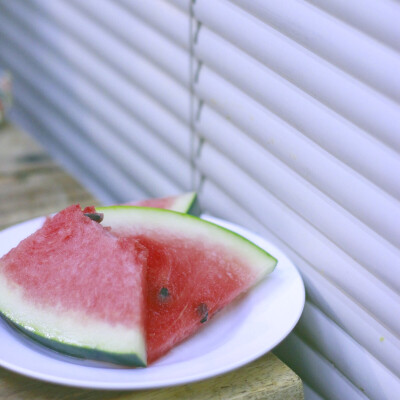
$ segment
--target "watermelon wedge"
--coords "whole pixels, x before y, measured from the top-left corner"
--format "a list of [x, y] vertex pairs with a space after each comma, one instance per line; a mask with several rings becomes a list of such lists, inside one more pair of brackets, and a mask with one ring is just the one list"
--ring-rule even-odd
[[124, 205], [138, 206], [145, 207], [157, 208], [168, 209], [174, 211], [185, 213], [198, 216], [200, 215], [200, 208], [196, 192], [190, 192], [179, 195], [160, 198], [154, 198], [138, 201], [125, 203]]
[[140, 244], [128, 238], [117, 237], [83, 214], [81, 208], [77, 205], [69, 207], [45, 221], [43, 226], [0, 259], [0, 312], [9, 322], [29, 336], [55, 350], [74, 356], [132, 366], [146, 366], [146, 356], [144, 330], [145, 270], [147, 251]]
[[95, 209], [104, 214], [103, 226], [110, 226], [113, 233], [125, 238], [133, 238], [147, 248], [148, 252], [146, 306], [147, 310], [146, 327], [147, 359], [150, 364], [166, 353], [177, 344], [190, 336], [206, 323], [221, 309], [248, 290], [274, 269], [278, 261], [265, 251], [239, 235], [212, 223], [190, 215], [154, 208], [114, 206]]

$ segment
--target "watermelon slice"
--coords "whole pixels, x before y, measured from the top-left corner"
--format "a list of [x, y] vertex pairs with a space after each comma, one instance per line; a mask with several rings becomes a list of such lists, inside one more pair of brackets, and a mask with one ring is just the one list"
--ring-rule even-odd
[[200, 215], [200, 209], [196, 192], [190, 192], [179, 195], [160, 198], [148, 199], [138, 201], [125, 203], [124, 205], [128, 205], [146, 207], [168, 209], [174, 211], [185, 213], [198, 216]]
[[258, 282], [275, 268], [277, 260], [265, 251], [241, 236], [219, 226], [196, 217], [176, 212], [152, 208], [115, 206], [96, 209], [104, 215], [103, 225], [110, 226], [113, 233], [126, 238], [133, 238], [141, 243], [148, 251], [147, 284], [147, 302], [146, 337], [148, 363], [153, 362], [166, 353], [177, 344], [193, 334], [217, 312]]
[[145, 271], [147, 252], [140, 244], [128, 238], [117, 237], [83, 214], [81, 208], [77, 205], [69, 207], [47, 220], [41, 228], [0, 259], [0, 313], [20, 330], [45, 345], [63, 353], [75, 356], [133, 366], [146, 366], [144, 327]]

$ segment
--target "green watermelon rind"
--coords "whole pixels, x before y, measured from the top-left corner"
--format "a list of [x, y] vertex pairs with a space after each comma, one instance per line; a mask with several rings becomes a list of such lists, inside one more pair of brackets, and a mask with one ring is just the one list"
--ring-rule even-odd
[[50, 338], [44, 337], [39, 331], [34, 332], [26, 328], [9, 318], [4, 314], [0, 313], [0, 316], [10, 325], [26, 336], [44, 346], [59, 353], [69, 356], [76, 357], [81, 359], [90, 360], [121, 365], [129, 367], [146, 367], [146, 362], [136, 353], [119, 353], [104, 351], [100, 349], [95, 349], [83, 346], [77, 346], [66, 343]]
[[[136, 332], [135, 346], [130, 348], [126, 351], [108, 348], [102, 348], [99, 344], [95, 345], [92, 343], [85, 344], [85, 337], [80, 340], [76, 337], [71, 341], [72, 337], [65, 340], [62, 339], [62, 335], [58, 335], [29, 322], [25, 325], [23, 319], [19, 318], [10, 310], [1, 310], [0, 317], [10, 325], [37, 342], [51, 349], [64, 354], [75, 357], [119, 364], [126, 366], [143, 367], [147, 365], [144, 337], [142, 333]], [[131, 336], [135, 335], [136, 330], [133, 330]], [[77, 340], [80, 344], [72, 343]]]
[[199, 216], [201, 212], [197, 194], [196, 192], [191, 192], [178, 196], [177, 196], [173, 204], [170, 208], [171, 211], [174, 211], [188, 214], [196, 216]]
[[[114, 326], [104, 321], [96, 319], [89, 319], [79, 312], [56, 312], [48, 308], [38, 307], [26, 301], [22, 293], [13, 283], [10, 284], [0, 278], [0, 289], [9, 296], [3, 297], [1, 304], [0, 317], [19, 330], [36, 341], [53, 350], [76, 357], [93, 359], [112, 362], [130, 366], [145, 366], [147, 363], [145, 339], [140, 327], [126, 327], [122, 325]], [[77, 321], [85, 320], [85, 326]]]
[[220, 240], [226, 244], [230, 243], [234, 252], [241, 253], [249, 259], [257, 260], [260, 264], [255, 263], [251, 268], [255, 267], [261, 271], [260, 279], [274, 270], [277, 264], [278, 260], [265, 250], [243, 236], [226, 228], [209, 221], [204, 220], [196, 216], [170, 210], [146, 207], [112, 206], [105, 207], [97, 207], [96, 211], [104, 214], [103, 226], [109, 226], [115, 230], [132, 228], [140, 219], [144, 227], [153, 228], [159, 228], [163, 223], [166, 229], [176, 229], [177, 223], [181, 223], [187, 230], [188, 234], [193, 236], [194, 229], [198, 229], [202, 233], [202, 237], [207, 237], [215, 242]]
[[147, 362], [144, 332], [140, 324], [127, 321], [126, 323], [112, 323], [103, 318], [99, 318], [79, 309], [69, 310], [62, 308], [59, 304], [47, 305], [34, 301], [24, 294], [24, 289], [19, 284], [2, 273], [2, 260], [0, 260], [0, 317], [13, 327], [17, 328], [20, 332], [51, 349], [72, 356], [83, 358], [87, 358], [129, 366], [146, 366]]

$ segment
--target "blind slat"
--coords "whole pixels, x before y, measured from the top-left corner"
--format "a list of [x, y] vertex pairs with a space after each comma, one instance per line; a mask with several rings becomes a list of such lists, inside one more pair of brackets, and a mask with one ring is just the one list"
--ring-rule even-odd
[[[40, 9], [46, 14], [50, 14], [53, 19], [75, 37], [75, 41], [65, 40], [65, 38], [61, 41], [61, 31], [57, 37], [47, 40], [58, 40], [57, 47], [61, 43], [65, 54], [72, 54], [79, 59], [81, 63], [86, 62], [85, 58], [91, 58], [91, 51], [96, 52], [99, 57], [98, 68], [111, 64], [116, 71], [134, 82], [184, 121], [188, 122], [190, 117], [189, 98], [189, 91], [180, 84], [169, 75], [141, 56], [131, 48], [119, 41], [88, 18], [75, 10], [72, 5], [61, 0], [57, 2], [57, 6], [53, 10], [51, 5], [56, 3], [43, 2], [34, 0], [29, 4]], [[13, 3], [7, 4], [7, 8], [17, 7]], [[81, 46], [78, 42], [86, 44], [86, 49]], [[35, 25], [38, 31], [42, 29], [40, 25]], [[79, 46], [83, 51], [78, 53]], [[73, 49], [68, 48], [73, 45]]]
[[[196, 57], [240, 88], [282, 118], [286, 120], [299, 130], [312, 137], [328, 131], [330, 135], [339, 130], [349, 131], [358, 128], [349, 121], [276, 73], [235, 46], [203, 26], [200, 31], [194, 50]], [[394, 124], [382, 126], [380, 130], [375, 130], [370, 133], [394, 149], [400, 152], [400, 137], [398, 129], [400, 114], [390, 110], [390, 118]], [[243, 75], [242, 71], [248, 71]]]
[[[400, 393], [400, 380], [378, 361], [368, 352], [328, 318], [315, 306], [307, 301], [299, 324], [296, 327], [296, 334], [312, 344], [313, 348], [331, 362], [354, 384], [358, 387], [362, 387], [365, 394], [372, 400], [379, 400], [383, 398], [394, 398], [392, 393]], [[357, 358], [357, 366], [351, 361]], [[333, 342], [336, 346], [331, 346]], [[336, 351], [339, 347], [340, 351]]]
[[[194, 88], [196, 95], [247, 133], [279, 158], [317, 186], [321, 180], [325, 181], [325, 171], [329, 171], [334, 165], [329, 166], [324, 158], [318, 157], [318, 147], [310, 140], [300, 132], [205, 65], [203, 65]], [[390, 194], [400, 200], [400, 178], [392, 171], [400, 171], [400, 155], [366, 133], [358, 129], [325, 130], [323, 135], [316, 133], [310, 137], [320, 146], [328, 152], [370, 180], [376, 185], [381, 187]], [[303, 148], [304, 155], [295, 157], [298, 148]], [[356, 147], [357, 151], [353, 151]]]
[[[99, 90], [66, 66], [56, 60], [38, 44], [29, 45], [29, 37], [18, 41], [21, 32], [14, 32], [13, 38], [19, 42], [17, 46], [15, 41], [10, 44], [12, 48], [16, 46], [31, 57], [30, 65], [38, 65], [41, 70], [37, 72], [38, 76], [52, 76], [62, 88], [65, 99], [65, 104], [70, 104], [66, 100], [72, 98], [79, 104], [69, 111], [69, 117], [74, 117], [78, 120], [82, 120], [81, 115], [85, 115], [84, 124], [87, 129], [91, 129], [100, 140], [109, 136], [110, 143], [104, 143], [104, 149], [122, 163], [123, 158], [114, 147], [122, 140], [138, 150], [146, 157], [149, 163], [153, 162], [173, 180], [177, 181], [182, 187], [189, 189], [191, 182], [191, 174], [190, 161], [183, 158], [132, 117], [129, 113], [120, 108]], [[130, 165], [134, 155], [129, 153], [129, 149], [122, 144], [121, 152], [127, 155], [126, 166]], [[114, 131], [104, 131], [102, 122], [98, 121], [100, 116]], [[73, 89], [65, 80], [65, 75], [74, 82]], [[12, 33], [13, 29], [5, 21], [7, 34]], [[46, 89], [45, 85], [43, 89], [51, 92], [50, 97], [57, 89]], [[60, 108], [63, 101], [59, 100]], [[96, 116], [91, 119], [91, 114]], [[107, 110], [107, 112], [100, 111]]]
[[[227, 0], [198, 0], [195, 4], [195, 16], [204, 24], [229, 41], [309, 94], [362, 128], [378, 136], [397, 136], [400, 132], [400, 105], [362, 83], [354, 77], [345, 73], [341, 70], [262, 22], [257, 18], [250, 15]], [[245, 26], [246, 29], [238, 30], [236, 26]]]
[[[330, 129], [340, 129], [337, 117], [328, 115], [331, 111], [326, 109], [324, 114], [320, 104], [316, 105], [302, 93], [296, 92], [295, 88], [288, 85], [287, 81], [272, 75], [273, 73], [258, 63], [247, 57], [241, 52], [215, 35], [212, 41], [203, 40], [206, 30], [202, 28], [195, 50], [200, 59], [216, 68], [220, 74], [226, 75], [242, 89], [250, 93], [267, 107], [271, 105], [277, 110], [278, 115], [291, 104], [291, 112], [308, 124], [309, 129], [313, 129], [316, 135], [321, 135], [321, 130]], [[393, 224], [393, 220], [400, 220], [400, 203], [379, 189], [361, 176], [346, 168], [337, 166], [336, 170], [347, 177], [331, 176], [327, 175], [320, 185], [321, 190], [328, 194], [346, 209], [351, 212], [395, 245], [400, 246], [400, 225]], [[351, 182], [351, 191], [342, 185], [342, 181]], [[312, 105], [307, 111], [307, 104]], [[310, 103], [304, 103], [307, 98]], [[374, 205], [380, 203], [380, 208]], [[239, 72], [246, 70], [246, 74]], [[396, 140], [400, 140], [399, 134]], [[299, 153], [294, 156], [301, 156]], [[212, 47], [215, 43], [217, 47]], [[352, 195], [356, 192], [357, 196]]]
[[306, 0], [314, 5], [323, 9], [372, 36], [391, 46], [398, 51], [400, 51], [400, 25], [398, 22], [400, 19], [400, 3], [390, 0], [353, 0], [350, 2], [346, 0]]
[[[33, 63], [18, 58], [17, 54], [12, 50], [15, 46], [11, 46], [3, 49], [3, 56], [8, 57], [13, 70], [18, 72], [23, 77], [35, 88], [36, 94], [42, 97], [46, 102], [50, 102], [51, 106], [55, 108], [60, 115], [64, 115], [73, 123], [80, 134], [87, 138], [94, 148], [100, 149], [120, 169], [120, 173], [125, 172], [127, 180], [129, 175], [133, 175], [142, 185], [150, 185], [151, 181], [154, 185], [164, 189], [166, 193], [176, 193], [180, 191], [178, 185], [172, 183], [161, 173], [152, 166], [150, 161], [146, 161], [140, 154], [131, 147], [127, 147], [127, 143], [107, 129], [90, 110], [82, 108], [82, 105], [73, 100], [68, 93], [60, 88], [36, 69]], [[162, 159], [165, 163], [164, 167], [170, 165], [171, 161], [165, 153]], [[187, 185], [189, 186], [190, 173], [189, 164], [187, 164], [186, 173]], [[90, 167], [97, 168], [94, 162]], [[1, 30], [5, 24], [1, 24]], [[184, 174], [185, 169], [181, 169]], [[184, 175], [181, 175], [184, 180]]]
[[304, 398], [308, 400], [326, 400], [318, 394], [309, 386], [305, 383], [303, 381], [303, 386]]
[[[153, 0], [152, 2], [144, 1], [118, 0], [123, 5], [164, 34], [186, 49], [189, 49], [190, 45], [190, 21], [186, 13], [183, 12], [175, 6], [163, 0]], [[182, 0], [176, 0], [182, 3]]]
[[[47, 67], [47, 73], [59, 77], [72, 87], [84, 94], [79, 88], [92, 81], [95, 85], [103, 90], [107, 96], [123, 108], [152, 129], [185, 157], [190, 157], [190, 129], [181, 120], [144, 92], [114, 70], [101, 62], [99, 58], [91, 54], [75, 41], [67, 36], [61, 31], [50, 25], [38, 15], [33, 18], [28, 18], [31, 11], [16, 7], [22, 3], [15, 2], [9, 20], [19, 21], [23, 28], [13, 34], [16, 41], [28, 27], [27, 34], [20, 43], [27, 52], [31, 52], [37, 62]], [[65, 43], [70, 52], [76, 53], [78, 57], [66, 57], [58, 45], [59, 41]], [[40, 28], [35, 27], [33, 21], [37, 21]], [[49, 45], [54, 54], [47, 48]], [[7, 13], [11, 10], [5, 9]], [[9, 25], [8, 31], [12, 29]], [[107, 113], [107, 109], [102, 111]]]
[[[104, 204], [114, 204], [116, 201], [116, 194], [111, 193], [109, 188], [104, 187], [101, 179], [92, 173], [82, 161], [78, 158], [79, 154], [66, 147], [51, 134], [47, 132], [48, 126], [37, 120], [37, 117], [19, 101], [14, 101], [14, 109], [11, 113], [13, 123], [30, 133], [48, 152], [56, 161], [60, 165], [80, 182], [84, 188], [91, 193]], [[143, 194], [139, 187], [134, 187], [128, 195], [134, 198], [140, 198]], [[21, 93], [19, 84], [15, 82], [14, 89], [14, 93], [19, 94]], [[118, 202], [123, 202], [124, 198], [118, 198]]]
[[[295, 0], [288, 0], [284, 2], [271, 2], [267, 4], [262, 0], [254, 0], [250, 2], [243, 0], [230, 0], [280, 31], [349, 73], [396, 100], [400, 102], [400, 76], [398, 72], [400, 68], [400, 58], [398, 53], [377, 41], [308, 3]], [[368, 62], [368, 60], [379, 60], [379, 62]]]
[[184, 11], [188, 13], [190, 9], [191, 4], [191, 0], [167, 0], [171, 3], [178, 7]]
[[360, 389], [355, 386], [330, 363], [318, 353], [308, 346], [296, 334], [291, 333], [288, 337], [282, 344], [278, 346], [275, 352], [279, 357], [298, 373], [301, 378], [314, 387], [324, 396], [332, 400], [341, 400], [345, 399], [360, 400], [368, 400], [368, 398]]
[[[52, 108], [47, 105], [45, 101], [38, 101], [38, 93], [32, 92], [30, 88], [23, 83], [23, 78], [15, 74], [19, 79], [18, 85], [16, 85], [15, 91], [24, 107], [27, 110], [33, 115], [40, 115], [40, 119], [41, 129], [48, 131], [50, 136], [54, 137], [54, 132], [58, 133], [56, 137], [59, 145], [66, 149], [71, 153], [74, 153], [77, 158], [84, 165], [86, 170], [90, 171], [99, 183], [106, 181], [108, 185], [109, 192], [121, 200], [131, 198], [136, 198], [138, 191], [137, 186], [129, 179], [124, 176], [115, 164], [97, 150], [93, 144], [89, 141], [74, 127], [62, 117], [59, 116]], [[93, 165], [97, 165], [94, 170]]]
[[[186, 51], [165, 37], [135, 16], [116, 4], [107, 0], [88, 0], [84, 2], [72, 0], [68, 2], [81, 10], [82, 8], [91, 18], [96, 18], [102, 27], [108, 28], [118, 35], [118, 37], [136, 49], [143, 55], [173, 76], [177, 80], [189, 87], [190, 58]], [[167, 14], [164, 18], [168, 18]]]

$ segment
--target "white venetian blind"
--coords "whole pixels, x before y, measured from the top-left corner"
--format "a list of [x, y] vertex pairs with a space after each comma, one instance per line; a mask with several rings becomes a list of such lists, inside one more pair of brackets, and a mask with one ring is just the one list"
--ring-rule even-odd
[[287, 252], [301, 272], [306, 285], [307, 301], [303, 316], [292, 334], [275, 351], [304, 381], [306, 399], [397, 399], [400, 392], [400, 27], [400, 3], [394, 0], [268, 0], [85, 0], [0, 0], [0, 63], [13, 69], [16, 85], [15, 120], [27, 127], [80, 179], [107, 202], [166, 195], [196, 188], [205, 212], [236, 222], [262, 234]]
[[[106, 202], [122, 201], [152, 196], [160, 196], [190, 190], [192, 183], [191, 153], [189, 69], [190, 57], [187, 49], [189, 41], [189, 18], [181, 9], [164, 1], [142, 2], [118, 2], [91, 0], [83, 2], [67, 0], [4, 1], [0, 1], [0, 62], [11, 69], [14, 75], [16, 104], [14, 118], [41, 140], [77, 176]], [[159, 13], [146, 20], [155, 6]]]
[[201, 200], [207, 211], [245, 225], [261, 233], [284, 249], [299, 267], [306, 283], [307, 299], [304, 315], [295, 330], [278, 348], [276, 353], [304, 379], [306, 398], [347, 399], [397, 399], [400, 391], [400, 77], [399, 29], [400, 4], [392, 1], [368, 1], [368, 8], [359, 2], [327, 1], [195, 0], [192, 10], [193, 20], [197, 27], [192, 36], [194, 61], [193, 87], [198, 110], [194, 124], [199, 141], [196, 164], [201, 174], [200, 185]]

